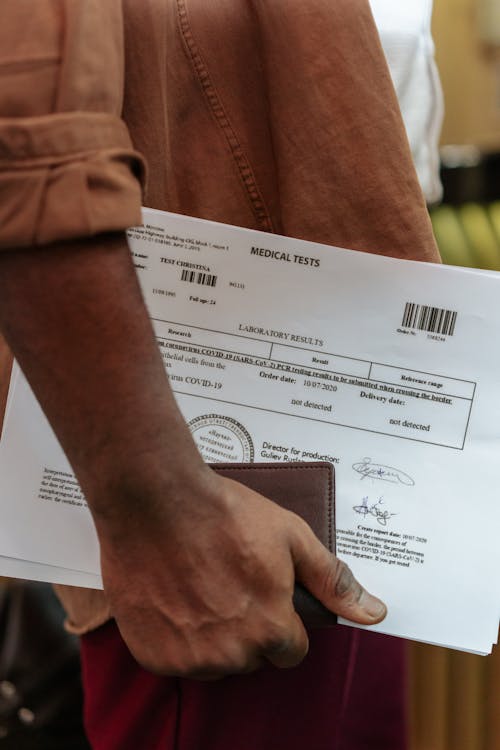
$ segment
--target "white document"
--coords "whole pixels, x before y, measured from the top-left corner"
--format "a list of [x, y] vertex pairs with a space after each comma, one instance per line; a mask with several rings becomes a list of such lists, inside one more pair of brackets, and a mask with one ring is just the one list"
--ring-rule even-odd
[[68, 569], [62, 567], [45, 565], [16, 558], [0, 557], [0, 575], [2, 576], [26, 579], [36, 581], [97, 589], [102, 588], [102, 580], [101, 576]]
[[[337, 551], [365, 586], [386, 601], [390, 614], [375, 630], [478, 652], [489, 652], [498, 634], [500, 547], [495, 539], [500, 517], [497, 470], [500, 447], [500, 276], [375, 256], [145, 209], [144, 227], [131, 230], [129, 240], [167, 371], [179, 404], [203, 456], [210, 462], [326, 460], [335, 464], [337, 487]], [[0, 555], [68, 571], [79, 571], [95, 583], [100, 575], [98, 545], [89, 512], [62, 451], [22, 375], [14, 378], [0, 450]]]

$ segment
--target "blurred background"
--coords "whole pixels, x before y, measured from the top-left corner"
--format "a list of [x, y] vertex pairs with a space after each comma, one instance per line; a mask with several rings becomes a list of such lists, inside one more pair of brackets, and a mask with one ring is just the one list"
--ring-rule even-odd
[[443, 89], [445, 102], [443, 127], [441, 137], [442, 178], [444, 189], [443, 204], [431, 211], [435, 232], [445, 262], [491, 269], [500, 269], [500, 0], [434, 0], [433, 31], [436, 48], [436, 57]]

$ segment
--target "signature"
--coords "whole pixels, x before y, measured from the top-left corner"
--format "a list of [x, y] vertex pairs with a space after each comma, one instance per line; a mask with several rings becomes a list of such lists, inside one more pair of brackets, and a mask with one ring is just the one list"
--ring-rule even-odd
[[364, 516], [370, 515], [376, 518], [377, 522], [382, 526], [386, 526], [389, 519], [397, 514], [388, 511], [381, 508], [384, 502], [381, 496], [378, 501], [369, 506], [368, 504], [369, 498], [367, 496], [362, 499], [362, 505], [353, 506], [354, 511]]
[[372, 463], [372, 458], [363, 458], [360, 462], [353, 464], [352, 469], [360, 475], [362, 480], [368, 477], [397, 484], [402, 484], [408, 486], [414, 486], [415, 483], [412, 477], [400, 470], [395, 468], [375, 463]]

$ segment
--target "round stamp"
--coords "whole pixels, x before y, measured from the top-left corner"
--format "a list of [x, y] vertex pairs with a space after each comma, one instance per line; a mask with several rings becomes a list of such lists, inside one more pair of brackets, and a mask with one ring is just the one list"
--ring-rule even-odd
[[209, 414], [194, 418], [188, 424], [194, 439], [205, 461], [214, 463], [235, 462], [254, 462], [254, 446], [250, 435], [244, 426], [233, 418], [214, 414]]

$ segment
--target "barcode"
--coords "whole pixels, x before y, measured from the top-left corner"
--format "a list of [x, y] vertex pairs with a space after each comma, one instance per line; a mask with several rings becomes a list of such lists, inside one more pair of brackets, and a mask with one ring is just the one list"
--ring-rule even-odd
[[211, 287], [215, 287], [217, 282], [217, 276], [203, 272], [189, 271], [191, 270], [184, 269], [181, 274], [181, 280], [191, 283], [195, 283]]
[[450, 336], [454, 334], [457, 317], [457, 312], [439, 308], [411, 303], [406, 303], [402, 322], [402, 326], [405, 327]]

